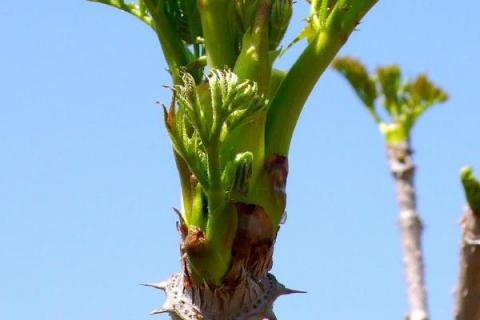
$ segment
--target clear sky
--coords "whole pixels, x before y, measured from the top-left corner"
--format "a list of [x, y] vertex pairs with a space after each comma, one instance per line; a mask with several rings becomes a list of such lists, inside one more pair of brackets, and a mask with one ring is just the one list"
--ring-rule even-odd
[[[157, 100], [168, 101], [170, 93], [160, 86], [169, 82], [155, 34], [135, 19], [113, 9], [83, 1], [50, 0], [46, 1], [3, 1], [0, 10], [0, 320], [113, 320], [150, 319], [148, 312], [162, 303], [163, 295], [137, 284], [164, 279], [179, 269], [178, 239], [172, 207], [179, 206], [179, 184]], [[295, 135], [290, 156], [288, 219], [278, 235], [273, 272], [289, 287], [309, 291], [305, 295], [282, 297], [275, 306], [279, 319], [379, 320], [402, 319], [407, 309], [404, 287], [396, 206], [392, 180], [388, 173], [382, 136], [343, 79], [328, 69], [310, 97]], [[378, 64], [399, 63], [408, 77], [423, 71], [450, 93], [450, 101], [429, 111], [419, 122], [412, 135], [418, 171], [419, 210], [426, 224], [424, 239], [430, 307], [434, 320], [450, 319], [458, 265], [459, 221], [464, 200], [458, 177], [459, 168], [471, 163], [480, 175], [480, 113], [478, 80], [480, 51], [479, 2], [471, 0], [456, 2], [444, 0], [380, 0], [354, 33], [341, 53], [358, 57], [372, 69]], [[298, 0], [288, 41], [300, 30], [308, 10], [302, 0]], [[301, 48], [301, 43], [287, 54], [278, 66], [288, 67]]]

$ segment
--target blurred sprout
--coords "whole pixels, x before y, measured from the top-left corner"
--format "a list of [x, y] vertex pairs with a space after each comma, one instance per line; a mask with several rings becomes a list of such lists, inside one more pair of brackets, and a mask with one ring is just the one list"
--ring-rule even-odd
[[375, 115], [374, 108], [374, 103], [377, 96], [377, 91], [374, 80], [369, 76], [367, 70], [362, 64], [355, 60], [351, 58], [346, 57], [337, 59], [333, 63], [333, 68], [341, 73], [347, 80], [356, 92], [359, 97], [369, 110]]
[[382, 92], [383, 96], [383, 102], [385, 107], [389, 113], [393, 116], [398, 116], [398, 96], [400, 87], [401, 77], [401, 73], [400, 68], [396, 65], [390, 65], [392, 66], [381, 67], [377, 68], [376, 72], [376, 76]]
[[[396, 65], [392, 65], [383, 67], [379, 67], [373, 75], [369, 75], [367, 69], [358, 61], [349, 57], [343, 57], [335, 60], [333, 64], [333, 68], [338, 71], [345, 77], [374, 119], [379, 125], [381, 131], [389, 144], [395, 144], [409, 139], [409, 135], [412, 128], [421, 114], [422, 114], [434, 104], [441, 103], [448, 99], [447, 94], [440, 88], [436, 86], [423, 74], [419, 75], [413, 82], [407, 81], [402, 82], [402, 77], [400, 68]], [[382, 119], [378, 113], [376, 101], [381, 98], [383, 107], [384, 107], [389, 119]]]
[[429, 106], [436, 103], [440, 103], [445, 101], [448, 99], [448, 95], [443, 91], [437, 87], [428, 79], [426, 75], [420, 74], [415, 80], [412, 84], [407, 87], [407, 90], [411, 97], [411, 102], [416, 105]]
[[464, 189], [468, 204], [474, 213], [480, 216], [480, 181], [474, 177], [472, 168], [466, 167], [461, 170], [461, 179]]

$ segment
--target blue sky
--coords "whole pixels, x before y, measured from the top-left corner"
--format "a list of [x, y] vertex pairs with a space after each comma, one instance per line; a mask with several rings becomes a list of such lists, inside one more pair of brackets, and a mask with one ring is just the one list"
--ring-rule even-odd
[[[82, 1], [49, 0], [33, 6], [30, 2], [4, 2], [0, 8], [0, 229], [0, 319], [11, 320], [111, 320], [149, 319], [148, 312], [162, 303], [163, 296], [137, 284], [164, 279], [179, 269], [178, 239], [172, 207], [179, 206], [179, 185], [157, 100], [168, 101], [169, 93], [160, 86], [169, 83], [155, 35], [135, 19], [109, 8]], [[308, 291], [305, 295], [282, 297], [276, 305], [278, 319], [402, 319], [407, 309], [403, 279], [397, 213], [392, 180], [388, 173], [382, 136], [342, 78], [330, 70], [325, 73], [310, 98], [300, 120], [290, 154], [288, 218], [278, 237], [273, 271], [287, 286]], [[459, 230], [458, 224], [464, 200], [457, 173], [464, 164], [472, 164], [480, 174], [480, 157], [478, 88], [480, 33], [477, 23], [480, 4], [476, 0], [457, 4], [444, 0], [380, 1], [359, 26], [341, 53], [358, 57], [372, 69], [378, 64], [398, 63], [409, 77], [423, 71], [450, 93], [450, 101], [431, 110], [420, 120], [413, 133], [420, 212], [426, 224], [424, 239], [430, 307], [434, 320], [451, 319], [453, 291], [457, 277]], [[293, 25], [286, 38], [291, 40], [300, 29], [307, 10], [303, 1], [296, 1]], [[278, 65], [287, 68], [303, 45], [296, 45]]]

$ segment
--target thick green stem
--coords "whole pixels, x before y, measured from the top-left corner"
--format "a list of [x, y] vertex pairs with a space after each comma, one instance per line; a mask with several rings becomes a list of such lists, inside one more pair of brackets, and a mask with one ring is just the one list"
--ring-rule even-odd
[[[180, 68], [187, 65], [193, 61], [193, 57], [191, 53], [182, 41], [174, 29], [166, 15], [164, 7], [165, 5], [164, 0], [152, 1], [154, 0], [145, 0], [143, 2], [152, 16], [154, 21], [153, 26], [156, 32], [158, 38], [174, 84], [178, 85], [182, 83], [180, 72]], [[194, 219], [197, 223], [198, 212], [193, 213], [193, 207], [195, 198], [190, 181], [190, 172], [184, 160], [182, 159], [173, 150], [180, 178], [182, 191], [182, 201], [184, 209], [183, 215], [186, 220]]]
[[201, 19], [205, 44], [207, 52], [207, 59], [208, 65], [212, 68], [217, 68], [222, 69], [226, 67], [233, 68], [237, 54], [237, 51], [235, 47], [235, 41], [230, 28], [230, 22], [228, 18], [232, 1], [230, 0], [198, 0], [198, 5], [200, 12]]
[[209, 208], [209, 212], [212, 213], [216, 212], [217, 208], [221, 206], [225, 202], [225, 198], [223, 188], [221, 181], [221, 171], [219, 157], [219, 143], [215, 141], [214, 145], [210, 145], [208, 149], [208, 163], [209, 187], [208, 196]]
[[269, 35], [268, 30], [271, 4], [271, 0], [260, 0], [258, 6], [254, 24], [251, 29], [244, 35], [242, 46], [242, 50], [236, 62], [234, 72], [238, 75], [241, 80], [250, 80], [256, 82], [262, 94], [267, 94], [272, 71], [272, 62], [269, 56]]
[[325, 29], [319, 31], [290, 70], [281, 85], [271, 103], [267, 119], [266, 134], [266, 155], [278, 154], [287, 156], [292, 135], [301, 111], [307, 99], [319, 78], [338, 52], [361, 19], [378, 0], [346, 0], [339, 1], [328, 18]]
[[188, 64], [193, 61], [193, 56], [182, 41], [177, 33], [174, 29], [165, 13], [164, 6], [164, 0], [156, 1], [150, 0], [146, 0], [145, 3], [154, 20], [154, 27], [156, 32], [172, 77], [175, 84], [181, 84], [181, 78], [179, 72], [179, 68]]
[[178, 170], [180, 181], [182, 192], [183, 207], [184, 217], [187, 222], [187, 224], [190, 219], [190, 215], [192, 211], [192, 205], [194, 194], [192, 189], [192, 185], [190, 179], [190, 172], [187, 165], [183, 159], [179, 156], [177, 152], [173, 151], [176, 165]]
[[[242, 50], [236, 62], [234, 72], [238, 75], [241, 80], [250, 80], [256, 82], [260, 93], [267, 96], [270, 88], [270, 81], [272, 73], [272, 62], [269, 56], [269, 39], [268, 28], [270, 16], [271, 0], [260, 0], [258, 4], [254, 22], [252, 28], [245, 33], [243, 41]], [[246, 124], [236, 129], [230, 136], [223, 151], [222, 157], [228, 159], [234, 158], [237, 154], [248, 151], [254, 155], [251, 181], [255, 181], [263, 167], [264, 163], [264, 137], [266, 117], [266, 112], [262, 110], [262, 114], [257, 117], [256, 120]]]

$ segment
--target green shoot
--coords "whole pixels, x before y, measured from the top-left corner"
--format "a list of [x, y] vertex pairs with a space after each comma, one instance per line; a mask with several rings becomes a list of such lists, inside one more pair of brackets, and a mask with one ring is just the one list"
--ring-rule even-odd
[[[433, 105], [444, 102], [448, 99], [448, 95], [440, 88], [434, 84], [423, 74], [418, 75], [413, 81], [406, 80], [402, 84], [402, 77], [401, 72], [398, 66], [394, 65], [383, 67], [379, 67], [374, 74], [369, 75], [367, 69], [358, 61], [352, 58], [346, 57], [335, 59], [332, 67], [345, 77], [372, 117], [377, 124], [384, 135], [388, 144], [395, 144], [409, 140], [411, 130], [419, 117]], [[382, 119], [378, 112], [378, 98], [381, 98], [381, 104], [387, 113], [388, 119]]]

